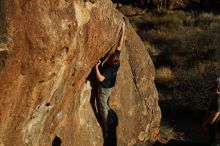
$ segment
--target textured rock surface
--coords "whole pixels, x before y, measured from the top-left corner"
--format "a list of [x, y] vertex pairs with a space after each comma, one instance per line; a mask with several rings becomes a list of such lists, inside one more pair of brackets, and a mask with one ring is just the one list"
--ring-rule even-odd
[[[5, 0], [0, 2], [0, 19], [1, 17], [0, 39], [0, 146], [47, 146], [61, 141], [63, 146], [72, 146], [76, 145], [89, 146], [98, 146], [103, 144], [102, 130], [96, 118], [91, 104], [96, 95], [94, 90], [96, 83], [92, 69], [98, 60], [105, 55], [116, 40], [117, 36], [118, 26], [122, 18], [120, 13], [115, 10], [112, 3], [108, 0], [81, 1], [77, 0]], [[110, 105], [118, 115], [117, 140], [118, 146], [127, 145], [131, 145], [139, 141], [155, 141], [159, 133], [160, 115], [157, 92], [154, 83], [154, 68], [152, 62], [141, 41], [130, 25], [128, 25], [126, 42], [123, 50], [122, 61], [117, 81], [117, 85], [110, 100]]]

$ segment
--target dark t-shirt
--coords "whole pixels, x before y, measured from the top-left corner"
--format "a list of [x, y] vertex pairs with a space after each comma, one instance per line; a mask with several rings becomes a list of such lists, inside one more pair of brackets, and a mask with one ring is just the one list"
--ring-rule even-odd
[[[119, 68], [120, 65], [118, 64], [119, 65], [115, 65], [113, 66], [108, 64], [108, 62], [107, 62], [102, 66], [100, 66], [100, 72], [105, 78], [105, 80], [100, 83], [100, 87], [105, 88], [111, 88], [115, 86], [117, 72]], [[119, 50], [118, 52], [120, 53]]]
[[213, 110], [217, 112], [220, 112], [220, 95], [216, 96], [211, 97], [210, 102], [210, 106], [211, 110]]
[[[220, 112], [220, 95], [216, 96], [210, 96], [210, 99], [209, 112], [213, 111], [218, 112]], [[220, 116], [218, 116], [214, 123], [212, 124], [215, 128], [216, 124], [220, 121]]]

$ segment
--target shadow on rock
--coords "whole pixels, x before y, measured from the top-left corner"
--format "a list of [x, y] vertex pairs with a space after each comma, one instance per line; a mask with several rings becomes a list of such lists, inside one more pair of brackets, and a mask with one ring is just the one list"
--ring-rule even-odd
[[116, 146], [117, 144], [117, 136], [116, 131], [118, 124], [118, 119], [117, 114], [113, 111], [115, 110], [110, 109], [108, 113], [108, 117], [109, 125], [108, 124], [109, 128], [109, 132], [108, 135], [105, 139], [104, 141], [104, 145], [102, 146]]
[[96, 78], [95, 69], [93, 69], [87, 78], [87, 81], [90, 81], [90, 84], [92, 88], [91, 91], [90, 103], [92, 107], [94, 114], [97, 120], [97, 121], [102, 128], [103, 131], [103, 125], [100, 113], [99, 107], [98, 104], [99, 106], [98, 93], [98, 84], [99, 84]]
[[56, 136], [53, 141], [52, 144], [52, 146], [61, 146], [62, 141], [61, 140], [58, 136]]

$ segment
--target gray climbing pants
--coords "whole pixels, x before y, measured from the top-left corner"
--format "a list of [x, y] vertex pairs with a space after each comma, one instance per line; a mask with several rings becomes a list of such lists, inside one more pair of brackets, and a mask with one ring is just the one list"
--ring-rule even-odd
[[108, 131], [108, 113], [110, 109], [110, 107], [108, 105], [108, 100], [111, 94], [112, 88], [103, 88], [99, 87], [99, 104], [100, 112], [102, 119], [104, 125], [103, 125], [105, 129], [105, 131]]

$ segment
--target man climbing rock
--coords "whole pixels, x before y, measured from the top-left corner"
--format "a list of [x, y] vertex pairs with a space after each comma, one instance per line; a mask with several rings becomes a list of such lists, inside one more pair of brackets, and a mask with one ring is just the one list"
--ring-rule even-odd
[[203, 128], [206, 130], [209, 130], [210, 136], [210, 142], [214, 142], [213, 141], [215, 138], [216, 125], [219, 121], [220, 109], [220, 78], [217, 78], [215, 82], [214, 82], [210, 88], [210, 90], [212, 94], [212, 96], [210, 98], [210, 102], [208, 111], [208, 115], [203, 124]]
[[120, 54], [122, 46], [124, 41], [125, 27], [125, 22], [123, 22], [122, 25], [122, 32], [119, 38], [119, 42], [115, 51], [109, 55], [107, 61], [101, 64], [101, 63], [100, 59], [97, 65], [96, 63], [96, 76], [99, 82], [99, 89], [98, 94], [99, 98], [99, 104], [100, 112], [102, 119], [104, 131], [104, 137], [107, 138], [109, 132], [109, 128], [108, 114], [110, 109], [108, 105], [108, 100], [111, 94], [112, 89], [115, 85], [117, 73], [118, 70], [120, 65]]

